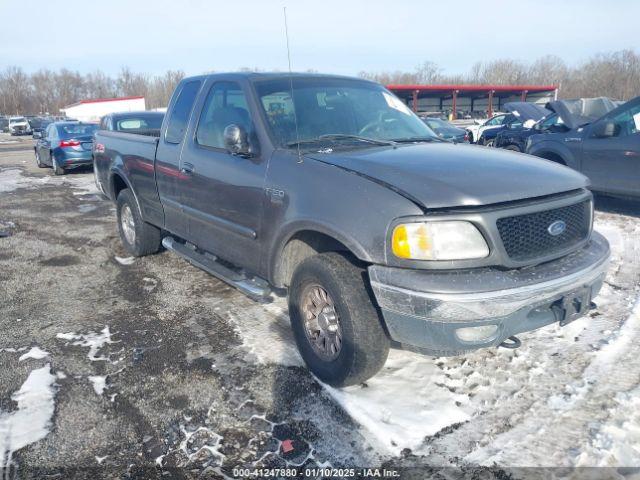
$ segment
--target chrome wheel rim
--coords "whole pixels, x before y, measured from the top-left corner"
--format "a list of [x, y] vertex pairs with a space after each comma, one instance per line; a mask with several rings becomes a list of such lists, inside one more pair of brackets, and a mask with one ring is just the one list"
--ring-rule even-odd
[[301, 308], [303, 316], [305, 334], [309, 343], [316, 354], [325, 361], [331, 361], [338, 357], [342, 348], [342, 333], [341, 324], [333, 300], [326, 290], [321, 286], [317, 284], [313, 284], [306, 287], [302, 294], [302, 299]]
[[130, 245], [135, 245], [135, 225], [133, 216], [129, 205], [123, 205], [121, 212], [121, 225], [124, 236], [127, 241]]

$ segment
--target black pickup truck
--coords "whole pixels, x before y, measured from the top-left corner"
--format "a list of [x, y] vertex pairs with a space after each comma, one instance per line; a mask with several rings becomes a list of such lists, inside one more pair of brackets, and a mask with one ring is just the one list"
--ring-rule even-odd
[[273, 292], [287, 292], [291, 324], [302, 357], [319, 379], [343, 387], [364, 381], [384, 365], [390, 347], [405, 348], [433, 355], [453, 355], [482, 347], [519, 344], [516, 334], [556, 322], [563, 325], [587, 313], [603, 282], [609, 257], [608, 241], [592, 230], [593, 207], [586, 177], [569, 168], [527, 155], [441, 141], [405, 104], [379, 84], [347, 77], [299, 74], [236, 73], [185, 78], [173, 94], [158, 137], [98, 130], [94, 144], [95, 179], [101, 191], [117, 204], [118, 231], [125, 246], [135, 256], [155, 253], [163, 246], [256, 299], [268, 302]]

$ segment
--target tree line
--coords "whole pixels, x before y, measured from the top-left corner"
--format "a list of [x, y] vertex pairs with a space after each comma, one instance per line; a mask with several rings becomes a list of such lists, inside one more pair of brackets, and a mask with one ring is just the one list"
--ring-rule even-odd
[[116, 77], [109, 76], [100, 71], [84, 74], [66, 69], [55, 71], [44, 69], [29, 74], [19, 67], [12, 66], [0, 72], [0, 114], [58, 114], [61, 108], [85, 99], [108, 98], [126, 96], [145, 96], [147, 108], [166, 107], [174, 88], [185, 75], [181, 70], [169, 70], [164, 75], [152, 76], [131, 71], [128, 67], [122, 69]]
[[[529, 63], [511, 59], [501, 59], [473, 64], [467, 73], [453, 75], [447, 74], [436, 63], [427, 61], [410, 71], [360, 72], [358, 76], [387, 84], [539, 84], [559, 86], [559, 97], [567, 98], [606, 96], [616, 100], [627, 100], [640, 94], [640, 54], [631, 49], [597, 54], [578, 64], [572, 66], [558, 56], [548, 55]], [[129, 96], [145, 96], [147, 108], [166, 107], [174, 88], [185, 75], [181, 70], [171, 70], [162, 75], [153, 76], [134, 72], [128, 67], [123, 68], [117, 76], [109, 76], [100, 71], [84, 74], [66, 69], [55, 71], [44, 69], [29, 74], [19, 67], [12, 66], [0, 72], [0, 114], [19, 114], [58, 113], [60, 108], [83, 99]], [[243, 68], [239, 70], [258, 70]]]
[[640, 55], [630, 48], [620, 51], [596, 54], [585, 61], [575, 65], [570, 65], [561, 58], [554, 55], [543, 56], [530, 63], [509, 59], [501, 59], [485, 62], [478, 62], [472, 65], [467, 73], [455, 75], [445, 74], [436, 63], [427, 61], [417, 67], [412, 72], [394, 71], [372, 72], [359, 72], [361, 77], [377, 81], [383, 84], [482, 84], [515, 85], [533, 84], [540, 85], [557, 85], [559, 89], [558, 93], [560, 98], [572, 98], [605, 96], [617, 100], [628, 100], [640, 94]]

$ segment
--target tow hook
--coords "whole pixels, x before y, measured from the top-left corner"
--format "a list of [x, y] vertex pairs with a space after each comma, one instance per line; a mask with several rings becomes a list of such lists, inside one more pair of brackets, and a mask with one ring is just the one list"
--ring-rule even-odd
[[520, 347], [521, 345], [521, 341], [515, 336], [510, 336], [504, 341], [500, 344], [497, 346], [509, 349], [516, 349]]

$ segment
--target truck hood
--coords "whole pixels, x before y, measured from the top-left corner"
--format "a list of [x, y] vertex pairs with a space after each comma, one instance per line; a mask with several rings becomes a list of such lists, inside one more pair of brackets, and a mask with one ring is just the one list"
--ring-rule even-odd
[[308, 153], [306, 157], [342, 168], [385, 185], [426, 208], [442, 208], [486, 205], [559, 193], [588, 186], [588, 179], [574, 170], [540, 158], [499, 149], [460, 144], [446, 143], [416, 144], [366, 149], [356, 151], [324, 153]]
[[530, 120], [538, 121], [551, 112], [549, 110], [539, 105], [527, 102], [510, 102], [505, 104], [504, 103], [504, 108], [509, 112], [513, 114], [523, 122]]
[[568, 128], [574, 129], [592, 122], [616, 108], [616, 106], [608, 97], [598, 97], [594, 98], [586, 98], [552, 101], [547, 104], [547, 108], [558, 114]]

